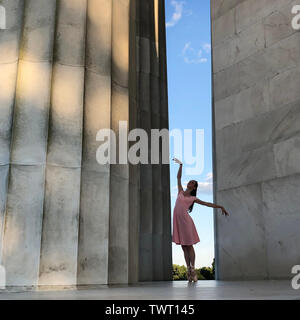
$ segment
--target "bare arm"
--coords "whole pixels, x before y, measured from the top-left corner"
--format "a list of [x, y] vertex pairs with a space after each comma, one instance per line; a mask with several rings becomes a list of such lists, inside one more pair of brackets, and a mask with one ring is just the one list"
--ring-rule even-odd
[[222, 209], [222, 214], [226, 214], [224, 215], [226, 216], [230, 215], [228, 213], [223, 206], [218, 205], [213, 203], [203, 201], [197, 198], [196, 198], [195, 202], [202, 205], [209, 207], [215, 208], [219, 208]]
[[222, 208], [222, 206], [217, 205], [213, 203], [203, 201], [197, 198], [196, 198], [195, 202], [202, 205], [214, 208]]
[[182, 164], [178, 159], [174, 158], [173, 160], [180, 165], [178, 170], [177, 177], [178, 193], [183, 190], [181, 182], [182, 172]]

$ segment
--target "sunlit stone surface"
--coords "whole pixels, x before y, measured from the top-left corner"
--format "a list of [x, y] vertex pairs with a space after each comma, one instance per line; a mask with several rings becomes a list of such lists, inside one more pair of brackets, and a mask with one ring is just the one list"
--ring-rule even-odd
[[142, 7], [138, 0], [0, 0], [0, 4], [7, 10], [7, 29], [0, 31], [0, 251], [0, 264], [6, 269], [6, 286], [26, 286], [83, 285], [133, 283], [139, 280], [171, 280], [172, 275], [170, 198], [169, 187], [169, 165], [99, 165], [96, 160], [96, 151], [100, 144], [96, 139], [97, 130], [111, 127], [117, 134], [119, 121], [128, 120], [128, 129], [139, 128], [168, 128], [168, 117], [164, 0], [143, 0]]
[[0, 291], [0, 299], [29, 300], [36, 300], [40, 299], [71, 300], [133, 300], [187, 300], [188, 303], [197, 307], [197, 300], [296, 300], [300, 300], [299, 291], [292, 288], [290, 281], [286, 280], [252, 281], [224, 281], [202, 280], [195, 283], [189, 283], [186, 281], [172, 281], [140, 282], [131, 286], [123, 285], [104, 285], [88, 287], [80, 287], [78, 291], [71, 288], [44, 288], [40, 290], [34, 291], [23, 288], [11, 288], [5, 291]]
[[300, 264], [300, 231], [300, 146], [299, 142], [300, 124], [300, 68], [300, 33], [293, 29], [291, 23], [293, 18], [292, 7], [300, 2], [289, 0], [273, 0], [269, 1], [255, 0], [212, 0], [212, 28], [214, 100], [213, 117], [215, 150], [214, 155], [215, 201], [223, 205], [231, 215], [227, 220], [216, 212], [215, 228], [217, 272], [219, 279], [270, 279], [291, 278], [291, 267]]

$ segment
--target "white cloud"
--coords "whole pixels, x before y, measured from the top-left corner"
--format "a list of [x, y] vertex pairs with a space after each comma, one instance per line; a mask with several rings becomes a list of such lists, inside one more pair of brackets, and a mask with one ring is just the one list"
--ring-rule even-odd
[[201, 181], [203, 182], [198, 181], [198, 187], [197, 191], [198, 193], [202, 193], [211, 194], [213, 191], [213, 176], [212, 172], [209, 172], [206, 176], [205, 181]]
[[184, 60], [187, 64], [195, 64], [204, 63], [208, 61], [207, 58], [191, 59], [187, 57], [185, 57]]
[[213, 174], [214, 173], [210, 172], [206, 175], [206, 180], [211, 181], [213, 180]]
[[187, 42], [184, 47], [182, 51], [182, 55], [185, 55], [186, 51], [190, 48], [191, 42]]
[[185, 2], [181, 1], [172, 0], [171, 3], [174, 7], [174, 11], [175, 10], [170, 21], [166, 23], [166, 28], [175, 26], [182, 17], [184, 3]]
[[[185, 63], [190, 64], [194, 64], [205, 63], [209, 60], [205, 57], [203, 57], [203, 53], [202, 49], [195, 50], [191, 45], [191, 44], [190, 40], [189, 42], [186, 42], [182, 51], [181, 55], [183, 56]], [[205, 52], [207, 52], [208, 48], [207, 44], [204, 45], [202, 47]]]
[[[212, 194], [213, 190], [213, 176], [212, 172], [208, 172], [206, 176], [204, 181], [198, 181], [198, 183], [197, 194], [201, 193], [208, 194]], [[171, 196], [173, 197], [177, 197], [178, 189], [177, 190], [177, 185], [171, 187]], [[182, 184], [183, 189], [186, 189], [188, 181], [184, 181]]]
[[202, 47], [206, 53], [210, 53], [211, 49], [211, 44], [207, 43], [204, 43], [202, 46]]
[[195, 64], [204, 63], [208, 61], [207, 58], [200, 57], [202, 56], [198, 54], [198, 57], [193, 58], [188, 56], [185, 56], [184, 59], [185, 63], [190, 64]]

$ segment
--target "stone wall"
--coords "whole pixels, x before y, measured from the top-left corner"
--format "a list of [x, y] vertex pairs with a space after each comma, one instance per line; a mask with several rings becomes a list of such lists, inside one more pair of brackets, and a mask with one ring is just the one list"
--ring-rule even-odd
[[294, 4], [299, 4], [299, 1], [283, 0], [211, 0], [212, 13], [213, 93], [214, 103], [213, 108], [215, 201], [223, 205], [231, 214], [228, 220], [215, 211], [215, 218], [217, 271], [219, 279], [265, 279], [290, 278], [292, 266], [300, 263], [300, 130], [300, 33], [291, 28], [292, 17], [291, 10]]
[[99, 165], [96, 160], [96, 152], [100, 142], [96, 142], [96, 133], [103, 128], [111, 128], [118, 134], [119, 120], [128, 120], [130, 130], [137, 127], [154, 128], [168, 128], [168, 117], [165, 40], [164, 5], [162, 0], [144, 0], [145, 6], [139, 7], [140, 1], [128, 0], [1, 0], [0, 4], [7, 8], [7, 30], [0, 30], [0, 223], [0, 264], [6, 268], [7, 285], [15, 286], [99, 284], [135, 282], [139, 280], [171, 280], [172, 274], [169, 173], [169, 165]]

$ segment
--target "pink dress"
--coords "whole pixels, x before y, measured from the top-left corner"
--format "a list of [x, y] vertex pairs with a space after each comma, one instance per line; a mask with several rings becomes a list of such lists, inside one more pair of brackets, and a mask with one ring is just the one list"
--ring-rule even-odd
[[179, 245], [192, 245], [197, 243], [201, 241], [200, 240], [195, 226], [193, 220], [189, 214], [188, 209], [193, 202], [197, 198], [194, 196], [187, 196], [189, 197], [184, 196], [182, 189], [178, 194], [175, 205], [173, 213], [173, 230], [172, 241]]

